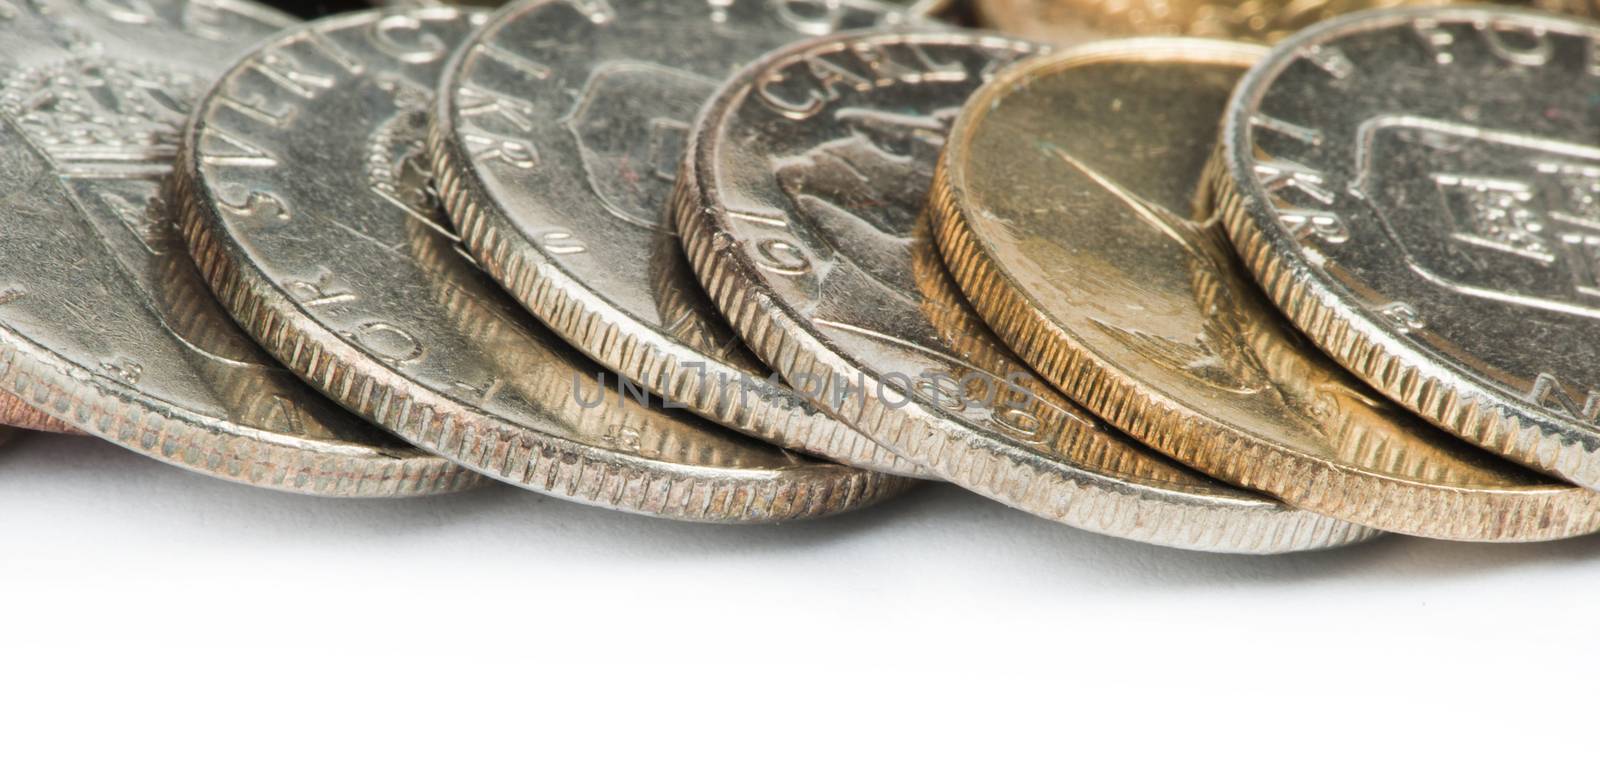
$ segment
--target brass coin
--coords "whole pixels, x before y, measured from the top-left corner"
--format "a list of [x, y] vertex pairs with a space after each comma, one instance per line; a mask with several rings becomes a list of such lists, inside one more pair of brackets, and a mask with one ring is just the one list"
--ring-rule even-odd
[[[800, 390], [874, 438], [965, 487], [1025, 511], [1093, 531], [1180, 548], [1263, 553], [1336, 546], [1373, 536], [1372, 530], [1302, 511], [1205, 479], [1133, 443], [1040, 383], [987, 331], [953, 285], [934, 249], [931, 234], [916, 226], [945, 126], [971, 91], [999, 66], [1034, 50], [1015, 40], [955, 32], [870, 32], [822, 38], [778, 50], [730, 80], [708, 106], [689, 144], [675, 199], [679, 225], [697, 274], [752, 348]], [[822, 77], [841, 78], [857, 87], [829, 89]]]
[[933, 196], [940, 243], [959, 284], [984, 318], [1034, 369], [1101, 417], [1168, 455], [1220, 479], [1274, 495], [1296, 506], [1385, 530], [1452, 540], [1518, 541], [1567, 537], [1600, 530], [1600, 495], [1547, 479], [1462, 443], [1380, 397], [1304, 341], [1274, 312], [1236, 258], [1210, 211], [1204, 178], [1218, 123], [1235, 83], [1266, 49], [1244, 44], [1192, 39], [1156, 39], [1091, 44], [1010, 70], [973, 97], [957, 122], [939, 165]]
[[0, 392], [0, 425], [31, 430], [73, 434], [79, 434], [83, 432], [60, 420], [29, 406], [24, 402], [11, 394]]
[[[834, 514], [905, 490], [909, 483], [901, 478], [798, 456], [679, 412], [647, 408], [606, 382], [601, 369], [542, 327], [463, 257], [430, 192], [423, 151], [433, 87], [450, 51], [482, 24], [482, 14], [436, 7], [328, 16], [269, 40], [225, 72], [198, 105], [182, 142], [175, 179], [184, 231], [202, 271], [245, 329], [297, 373], [348, 408], [409, 441], [497, 479], [555, 496], [639, 513], [699, 521], [757, 522]], [[302, 78], [294, 85], [272, 76], [272, 64], [294, 62]], [[255, 163], [234, 162], [241, 148], [249, 148]]]
[[1247, 76], [1230, 106], [1215, 178], [1226, 225], [1266, 294], [1323, 350], [1378, 391], [1468, 442], [1592, 489], [1600, 489], [1600, 147], [1600, 85], [1595, 78], [1600, 24], [1484, 5], [1466, 8], [1379, 12], [1333, 21], [1285, 43]]
[[[973, 0], [980, 23], [1010, 33], [1050, 42], [1075, 43], [1107, 37], [1178, 35], [1273, 42], [1317, 22], [1358, 11], [1399, 6], [1436, 6], [1452, 4], [1452, 0], [1230, 0], [1223, 2], [1205, 0]], [[1509, 4], [1571, 14], [1596, 15], [1600, 10], [1600, 0], [1504, 0]]]
[[903, 18], [903, 12], [871, 0], [617, 0], [590, 6], [551, 0], [519, 4], [498, 14], [463, 46], [444, 76], [432, 124], [431, 157], [446, 211], [485, 270], [544, 323], [594, 360], [710, 420], [781, 446], [861, 467], [901, 474], [925, 474], [775, 382], [711, 307], [685, 265], [675, 235], [663, 215], [685, 134], [698, 108], [727, 74], [774, 46], [831, 29], [867, 26]]

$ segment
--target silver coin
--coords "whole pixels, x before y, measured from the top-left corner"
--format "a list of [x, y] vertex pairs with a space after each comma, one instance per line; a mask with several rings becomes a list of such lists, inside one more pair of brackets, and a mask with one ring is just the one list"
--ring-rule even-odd
[[1029, 43], [957, 32], [864, 32], [812, 40], [775, 51], [730, 80], [709, 103], [689, 143], [674, 202], [694, 270], [752, 348], [803, 392], [883, 443], [969, 489], [1034, 514], [1102, 533], [1182, 548], [1260, 553], [1322, 548], [1371, 538], [1376, 531], [1305, 512], [1214, 482], [1165, 460], [1114, 431], [1038, 380], [989, 332], [956, 290], [920, 217], [944, 134], [967, 96], [1003, 65], [1035, 50]]
[[181, 146], [176, 177], [182, 224], [205, 276], [247, 330], [296, 372], [342, 404], [414, 443], [496, 478], [548, 494], [635, 512], [698, 520], [746, 522], [831, 514], [901, 491], [910, 483], [876, 472], [805, 459], [681, 413], [647, 408], [603, 379], [597, 366], [537, 324], [491, 281], [464, 259], [429, 192], [424, 148], [431, 89], [449, 52], [481, 24], [482, 15], [436, 8], [330, 16], [276, 37], [241, 60], [201, 100]]
[[[596, 361], [713, 421], [782, 446], [862, 467], [915, 475], [918, 469], [813, 407], [807, 400], [764, 378], [769, 374], [721, 320], [687, 271], [664, 211], [685, 134], [698, 108], [721, 80], [742, 64], [778, 45], [828, 30], [897, 21], [901, 14], [866, 0], [615, 0], [592, 3], [554, 0], [522, 4], [502, 12], [462, 47], [445, 73], [431, 131], [432, 159], [445, 208], [482, 267], [546, 324]], [[734, 395], [722, 384], [754, 380]]]
[[409, 495], [458, 489], [481, 479], [458, 466], [400, 443], [329, 403], [275, 364], [232, 324], [195, 272], [170, 217], [163, 191], [189, 102], [247, 45], [293, 21], [267, 8], [239, 0], [142, 0], [135, 2], [43, 2], [0, 6], [0, 39], [6, 52], [0, 67], [0, 217], [6, 237], [0, 241], [0, 387], [53, 418], [163, 461], [235, 481], [300, 492], [334, 495]]
[[1600, 488], [1600, 93], [1599, 26], [1573, 19], [1497, 7], [1370, 12], [1329, 21], [1287, 40], [1243, 80], [1228, 111], [1216, 182], [1224, 218], [1249, 267], [1277, 305], [1328, 354], [1379, 391], [1450, 432], [1493, 452], [1589, 487]]

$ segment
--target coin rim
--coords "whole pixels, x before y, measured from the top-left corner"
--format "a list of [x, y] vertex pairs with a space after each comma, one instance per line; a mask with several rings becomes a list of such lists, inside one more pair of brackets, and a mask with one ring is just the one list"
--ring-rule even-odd
[[1302, 454], [1224, 423], [1141, 386], [1064, 333], [1017, 288], [1021, 282], [1000, 263], [974, 230], [965, 164], [960, 157], [985, 116], [980, 107], [1000, 98], [1021, 79], [1038, 77], [1040, 70], [1057, 70], [1109, 60], [1205, 61], [1202, 56], [1258, 59], [1267, 49], [1256, 44], [1194, 38], [1141, 38], [1098, 42], [1006, 70], [977, 93], [957, 119], [935, 173], [932, 209], [943, 254], [964, 293], [994, 330], [1041, 375], [1091, 411], [1164, 454], [1212, 476], [1283, 499], [1303, 508], [1382, 530], [1442, 539], [1481, 541], [1533, 541], [1570, 537], [1600, 530], [1600, 495], [1558, 482], [1497, 492], [1495, 505], [1484, 505], [1482, 491], [1397, 478]]
[[1288, 39], [1242, 81], [1227, 111], [1213, 184], [1224, 223], [1246, 263], [1273, 303], [1324, 352], [1379, 392], [1451, 434], [1488, 451], [1592, 489], [1600, 489], [1600, 432], [1509, 395], [1510, 391], [1441, 356], [1433, 356], [1372, 318], [1354, 295], [1317, 276], [1260, 197], [1263, 192], [1241, 164], [1248, 162], [1248, 114], [1254, 101], [1299, 48], [1325, 36], [1388, 26], [1391, 21], [1429, 17], [1469, 21], [1513, 17], [1560, 27], [1577, 34], [1600, 38], [1600, 24], [1539, 12], [1467, 6], [1366, 12], [1317, 24]]
[[72, 435], [85, 435], [83, 431], [55, 417], [49, 415], [28, 404], [23, 398], [0, 389], [0, 425], [27, 430]]
[[[0, 387], [38, 411], [87, 433], [165, 463], [228, 481], [288, 492], [341, 497], [407, 497], [455, 491], [478, 485], [482, 479], [460, 467], [418, 452], [413, 458], [400, 458], [358, 443], [335, 440], [316, 440], [322, 449], [308, 450], [292, 437], [199, 413], [99, 374], [55, 352], [10, 327], [0, 326]], [[282, 30], [292, 28], [301, 21], [266, 5], [250, 2], [249, 9], [257, 20], [280, 22]], [[159, 53], [150, 52], [148, 59], [159, 59]]]
[[[957, 484], [1018, 509], [1090, 531], [1160, 545], [1197, 550], [1242, 553], [1280, 553], [1346, 545], [1376, 537], [1377, 531], [1288, 507], [1244, 491], [1229, 499], [1132, 482], [1057, 461], [1040, 463], [1036, 453], [930, 413], [909, 397], [900, 409], [889, 408], [876, 395], [878, 385], [889, 391], [899, 390], [868, 376], [857, 414], [839, 416], [909, 457], [920, 459]], [[828, 341], [806, 334], [803, 318], [751, 278], [752, 268], [731, 253], [749, 246], [734, 239], [710, 174], [699, 173], [715, 166], [714, 144], [706, 139], [740, 103], [758, 73], [775, 63], [815, 48], [873, 40], [1002, 45], [1037, 48], [1036, 44], [1000, 35], [951, 31], [871, 30], [817, 37], [780, 48], [757, 60], [725, 83], [704, 109], [687, 142], [684, 164], [678, 175], [672, 205], [692, 266], [713, 300], [753, 351], [787, 378], [829, 383], [837, 372], [868, 373], [856, 367]]]
[[437, 19], [467, 17], [476, 12], [434, 7], [401, 10], [367, 10], [325, 17], [265, 40], [223, 73], [197, 103], [181, 139], [174, 180], [183, 232], [202, 275], [241, 327], [279, 361], [333, 401], [405, 440], [493, 478], [556, 497], [642, 514], [694, 521], [747, 522], [788, 520], [840, 513], [905, 491], [913, 482], [875, 472], [810, 459], [791, 469], [742, 469], [689, 465], [632, 455], [515, 425], [413, 382], [396, 368], [378, 361], [314, 317], [299, 310], [296, 302], [262, 271], [230, 233], [226, 217], [211, 197], [194, 147], [215, 99], [264, 52], [275, 50], [306, 28], [322, 32], [362, 27], [395, 14]]
[[[926, 478], [936, 477], [792, 393], [769, 393], [764, 383], [743, 393], [754, 398], [729, 399], [716, 383], [744, 382], [750, 374], [646, 324], [571, 277], [541, 252], [510, 212], [490, 193], [483, 168], [464, 151], [457, 130], [457, 94], [465, 59], [477, 44], [489, 40], [508, 23], [566, 0], [534, 0], [501, 11], [459, 46], [446, 64], [429, 118], [428, 149], [442, 206], [479, 266], [531, 313], [580, 352], [672, 402], [724, 427], [786, 448], [885, 473]], [[885, 16], [904, 17], [906, 11], [869, 0], [848, 0], [853, 5], [883, 9]], [[703, 369], [680, 368], [679, 362], [700, 362]]]

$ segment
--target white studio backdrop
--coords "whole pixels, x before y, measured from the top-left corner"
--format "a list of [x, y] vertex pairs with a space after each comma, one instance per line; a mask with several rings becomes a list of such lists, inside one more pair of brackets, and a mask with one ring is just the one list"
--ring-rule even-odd
[[929, 486], [899, 501], [833, 520], [768, 528], [692, 526], [597, 510], [500, 486], [453, 496], [403, 501], [340, 501], [273, 493], [205, 479], [84, 438], [28, 435], [0, 449], [0, 769], [45, 768], [812, 768], [1389, 767], [1402, 764], [1545, 767], [1563, 759], [1589, 768], [1600, 620], [1600, 540], [1509, 547], [1454, 544], [1395, 537], [1335, 552], [1272, 558], [1200, 555], [1113, 540], [1032, 518], [948, 486]]

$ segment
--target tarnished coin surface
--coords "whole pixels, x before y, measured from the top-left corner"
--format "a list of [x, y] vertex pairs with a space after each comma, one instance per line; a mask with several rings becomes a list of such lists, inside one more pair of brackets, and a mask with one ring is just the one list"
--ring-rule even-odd
[[[1102, 38], [1150, 35], [1179, 35], [1268, 42], [1277, 40], [1313, 24], [1345, 14], [1380, 8], [1407, 6], [1440, 6], [1450, 4], [1452, 0], [974, 0], [976, 14], [983, 25], [1036, 39], [1065, 43], [1075, 43]], [[1590, 15], [1600, 14], [1600, 3], [1595, 0], [1502, 0], [1504, 4], [1534, 7], [1555, 12]]]
[[1511, 541], [1559, 538], [1600, 530], [1600, 494], [1549, 479], [1460, 442], [1377, 395], [1300, 338], [1251, 283], [1211, 212], [1204, 174], [1230, 90], [1265, 49], [1243, 44], [1193, 39], [1151, 39], [1092, 44], [1012, 70], [975, 96], [954, 127], [940, 164], [933, 195], [941, 245], [957, 280], [983, 317], [1036, 371], [1097, 414], [1147, 444], [1214, 477], [1274, 495], [1294, 505], [1376, 528], [1438, 538]]
[[1600, 79], [1600, 25], [1537, 14], [1479, 7], [1362, 15], [1308, 30], [1252, 70], [1228, 113], [1216, 180], [1221, 210], [1246, 262], [1273, 301], [1329, 355], [1382, 393], [1469, 442], [1590, 488], [1600, 488]]
[[731, 80], [709, 105], [691, 139], [674, 204], [695, 271], [749, 344], [797, 388], [873, 437], [963, 486], [1025, 511], [1094, 531], [1175, 547], [1236, 552], [1274, 552], [1334, 546], [1371, 536], [1373, 531], [1302, 511], [1205, 479], [1127, 440], [1039, 382], [993, 337], [960, 298], [919, 219], [943, 133], [968, 94], [1001, 65], [1033, 52], [1033, 46], [1007, 39], [952, 32], [863, 32], [820, 39], [775, 51]]
[[8, 393], [0, 392], [0, 425], [32, 430], [62, 433], [83, 433], [77, 429], [28, 405], [17, 397]]
[[[416, 444], [490, 476], [552, 495], [642, 513], [694, 520], [738, 522], [778, 520], [835, 513], [905, 489], [907, 481], [870, 471], [802, 458], [679, 412], [647, 408], [600, 376], [601, 369], [544, 329], [464, 258], [429, 192], [424, 146], [433, 85], [449, 52], [481, 24], [481, 15], [436, 7], [386, 13], [369, 12], [324, 18], [273, 39], [235, 64], [201, 101], [182, 143], [176, 177], [183, 227], [205, 276], [247, 330], [289, 367], [349, 408]], [[270, 73], [269, 62], [294, 67], [300, 75], [294, 88]], [[252, 163], [234, 161], [248, 147]]]
[[[215, 303], [196, 272], [172, 223], [163, 189], [189, 104], [227, 64], [250, 44], [292, 21], [262, 6], [238, 0], [142, 0], [138, 3], [60, 2], [10, 4], [0, 16], [0, 117], [0, 223], [0, 388], [19, 396], [25, 404], [85, 431], [166, 462], [235, 481], [294, 491], [333, 495], [409, 495], [457, 489], [480, 478], [458, 466], [411, 448], [322, 399], [255, 346]], [[299, 73], [292, 63], [273, 62], [266, 68], [291, 83]], [[248, 147], [230, 150], [234, 163], [256, 163]]]
[[432, 123], [431, 156], [445, 208], [480, 265], [558, 334], [605, 366], [720, 424], [786, 447], [867, 468], [917, 475], [917, 469], [774, 382], [711, 307], [686, 267], [664, 208], [689, 124], [718, 83], [740, 65], [783, 43], [836, 29], [897, 21], [903, 14], [865, 0], [620, 0], [594, 4], [548, 0], [505, 10], [465, 44], [446, 72]]

